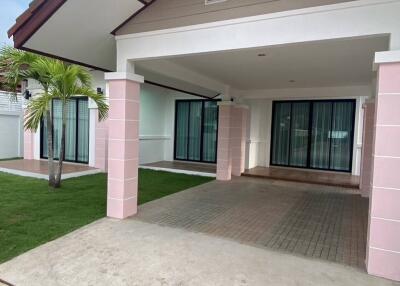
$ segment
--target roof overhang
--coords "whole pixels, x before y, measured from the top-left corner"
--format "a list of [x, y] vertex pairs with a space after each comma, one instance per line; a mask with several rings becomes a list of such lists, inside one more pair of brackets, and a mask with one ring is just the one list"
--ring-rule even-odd
[[13, 36], [14, 46], [17, 48], [34, 52], [103, 71], [114, 71], [116, 64], [116, 45], [113, 33], [117, 27], [149, 5], [152, 1], [136, 0], [119, 0], [115, 1], [103, 0], [36, 0], [31, 3], [29, 8], [16, 20], [16, 24], [8, 31], [9, 37]]

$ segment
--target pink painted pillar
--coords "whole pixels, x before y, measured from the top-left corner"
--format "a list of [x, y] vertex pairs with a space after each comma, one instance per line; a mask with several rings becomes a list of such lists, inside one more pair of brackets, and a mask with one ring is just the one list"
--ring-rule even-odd
[[30, 130], [25, 130], [24, 133], [24, 159], [29, 160], [33, 160], [34, 158], [35, 137], [35, 133]]
[[373, 174], [372, 185], [372, 191], [370, 201], [370, 220], [369, 225], [367, 270], [371, 274], [395, 280], [400, 281], [400, 110], [400, 63], [391, 63], [379, 65], [378, 82], [378, 93], [376, 103], [375, 137], [373, 147], [374, 153], [372, 165]]
[[107, 172], [108, 168], [108, 119], [103, 121], [99, 121], [98, 118], [98, 111], [96, 111], [95, 132], [95, 167], [102, 170], [102, 171]]
[[233, 103], [229, 101], [223, 101], [219, 103], [218, 143], [217, 152], [217, 180], [226, 181], [231, 180], [232, 168], [231, 135], [232, 131], [231, 127], [231, 123], [233, 119]]
[[375, 108], [375, 102], [368, 102], [363, 105], [364, 111], [363, 138], [362, 151], [361, 174], [360, 183], [361, 195], [364, 197], [369, 197], [371, 190], [372, 165], [373, 147], [374, 132]]
[[241, 176], [245, 169], [245, 156], [246, 148], [247, 128], [247, 124], [248, 110], [247, 106], [238, 105], [233, 108], [233, 111], [231, 125], [232, 155], [232, 175], [237, 176]]
[[110, 106], [108, 123], [109, 127], [108, 162], [108, 185], [107, 216], [122, 219], [137, 214], [138, 184], [139, 126], [140, 92], [140, 85], [143, 81], [143, 77], [137, 75], [124, 73], [107, 73], [106, 78], [109, 82], [109, 98]]

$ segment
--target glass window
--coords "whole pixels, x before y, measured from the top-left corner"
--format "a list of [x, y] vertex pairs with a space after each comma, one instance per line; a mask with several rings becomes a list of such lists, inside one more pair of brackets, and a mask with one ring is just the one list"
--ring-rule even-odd
[[294, 101], [274, 102], [273, 113], [271, 164], [275, 165], [308, 168], [330, 170], [345, 171], [350, 172], [352, 163], [352, 149], [353, 141], [355, 100], [328, 100], [326, 101]]
[[274, 124], [273, 133], [273, 143], [274, 149], [272, 153], [272, 163], [279, 165], [289, 165], [289, 143], [290, 133], [291, 111], [291, 103], [280, 102], [275, 104], [274, 109], [274, 115], [273, 120]]
[[203, 137], [203, 160], [208, 162], [212, 162], [216, 161], [216, 152], [217, 140], [218, 118], [218, 109], [217, 102], [213, 101], [206, 101], [204, 104], [204, 114]]
[[188, 147], [188, 132], [189, 128], [188, 124], [189, 112], [190, 103], [186, 102], [178, 101], [176, 105], [176, 119], [175, 142], [176, 146], [175, 155], [176, 159], [185, 160], [187, 159]]
[[292, 104], [291, 124], [290, 157], [290, 165], [300, 167], [306, 167], [308, 158], [307, 154], [308, 152], [309, 132], [310, 102], [297, 102]]
[[332, 130], [330, 135], [331, 141], [331, 155], [330, 168], [334, 170], [347, 170], [351, 168], [350, 164], [352, 159], [350, 157], [352, 153], [351, 151], [352, 145], [353, 120], [354, 116], [354, 105], [350, 104], [346, 102], [335, 102], [333, 106], [333, 117]]
[[216, 162], [216, 152], [218, 121], [218, 107], [216, 101], [200, 100], [180, 100], [176, 102], [175, 143], [175, 159], [182, 160], [205, 162]]
[[[64, 160], [75, 162], [88, 163], [89, 143], [89, 117], [88, 100], [85, 98], [73, 98], [67, 104], [66, 116], [65, 153]], [[54, 155], [55, 159], [58, 159], [61, 146], [62, 120], [62, 104], [60, 100], [53, 100], [53, 104], [52, 108], [53, 114], [53, 133]], [[47, 133], [47, 123], [44, 117], [42, 121], [41, 140], [41, 158], [48, 158]]]
[[79, 100], [78, 103], [78, 125], [77, 123], [78, 130], [77, 134], [78, 138], [78, 146], [77, 144], [78, 151], [77, 156], [77, 160], [81, 162], [88, 162], [89, 160], [89, 116], [88, 101], [86, 100]]
[[312, 136], [311, 144], [310, 165], [312, 168], [325, 169], [329, 169], [330, 151], [330, 142], [331, 126], [331, 122], [332, 102], [317, 102], [313, 104]]

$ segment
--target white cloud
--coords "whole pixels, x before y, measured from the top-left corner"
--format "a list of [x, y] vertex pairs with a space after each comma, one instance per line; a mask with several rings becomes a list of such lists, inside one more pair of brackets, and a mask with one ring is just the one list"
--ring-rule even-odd
[[26, 8], [23, 3], [20, 2], [22, 1], [10, 0], [1, 0], [0, 9], [0, 47], [4, 44], [12, 44], [12, 40], [8, 39], [7, 32], [10, 27], [15, 23], [15, 20]]

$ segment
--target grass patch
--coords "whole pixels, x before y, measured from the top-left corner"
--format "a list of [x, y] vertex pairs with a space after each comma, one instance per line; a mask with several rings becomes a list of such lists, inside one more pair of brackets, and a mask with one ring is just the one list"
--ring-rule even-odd
[[[0, 172], [0, 263], [49, 241], [53, 240], [106, 215], [106, 191], [107, 179], [105, 174], [99, 174], [64, 180], [62, 188], [56, 191], [50, 191], [45, 180], [16, 176]], [[139, 174], [139, 205], [212, 180], [211, 178], [140, 169]]]
[[12, 157], [14, 158], [10, 158], [0, 159], [0, 162], [3, 161], [17, 160], [21, 160], [24, 158], [18, 157]]

